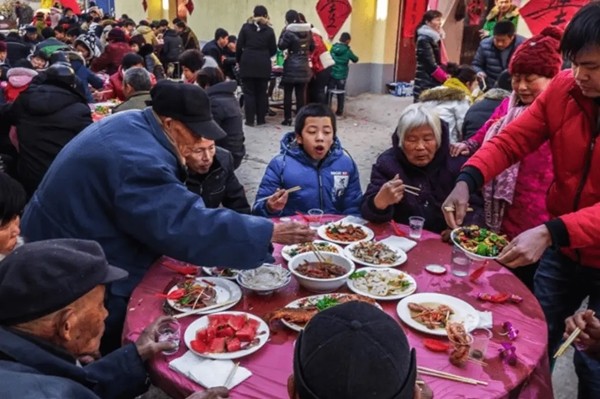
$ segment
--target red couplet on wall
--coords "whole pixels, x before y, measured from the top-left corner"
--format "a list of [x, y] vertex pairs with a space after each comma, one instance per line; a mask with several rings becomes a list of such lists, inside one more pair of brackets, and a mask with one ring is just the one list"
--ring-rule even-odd
[[525, 21], [531, 32], [535, 35], [540, 33], [546, 26], [555, 26], [564, 29], [566, 25], [580, 8], [590, 2], [590, 0], [538, 0], [529, 2], [520, 9], [521, 18]]
[[352, 6], [348, 0], [320, 0], [317, 2], [316, 9], [317, 13], [327, 33], [329, 40], [332, 40], [339, 31], [344, 23], [352, 12]]

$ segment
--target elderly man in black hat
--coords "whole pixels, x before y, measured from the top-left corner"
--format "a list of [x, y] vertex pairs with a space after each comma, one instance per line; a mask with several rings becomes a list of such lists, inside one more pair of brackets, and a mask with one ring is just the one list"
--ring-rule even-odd
[[[103, 358], [99, 358], [98, 351], [107, 313], [104, 305], [105, 285], [127, 277], [127, 272], [108, 264], [100, 245], [93, 241], [70, 239], [58, 239], [26, 244], [12, 252], [0, 264], [0, 382], [0, 397], [7, 399], [50, 398], [74, 398], [83, 399], [135, 397], [147, 389], [147, 376], [143, 362], [165, 350], [173, 349], [170, 342], [155, 342], [157, 325], [169, 317], [161, 317], [143, 331], [135, 344], [130, 344]], [[197, 393], [189, 398], [215, 399], [228, 396], [225, 388], [216, 388], [209, 392]], [[79, 359], [98, 359], [82, 366]]]
[[208, 95], [199, 86], [161, 80], [151, 91], [152, 106], [145, 109], [118, 113], [88, 127], [66, 146], [55, 160], [25, 211], [21, 226], [24, 236], [33, 241], [61, 237], [94, 239], [101, 244], [110, 263], [128, 270], [129, 278], [111, 285], [107, 304], [109, 315], [103, 350], [105, 352], [118, 346], [128, 298], [149, 267], [162, 255], [203, 266], [226, 266], [239, 269], [254, 268], [272, 259], [271, 242], [285, 244], [312, 241], [313, 235], [306, 225], [298, 223], [274, 223], [268, 219], [244, 215], [225, 209], [208, 209], [201, 198], [187, 189], [184, 183], [187, 176], [186, 158], [202, 139], [217, 140], [226, 135], [212, 119]]
[[416, 382], [417, 370], [415, 351], [410, 349], [406, 336], [397, 322], [384, 312], [367, 303], [355, 301], [333, 307], [317, 314], [300, 334], [295, 344], [294, 353], [293, 375], [288, 379], [288, 390], [290, 399], [362, 399], [366, 398], [389, 399], [432, 399], [433, 394], [427, 385], [418, 386]]

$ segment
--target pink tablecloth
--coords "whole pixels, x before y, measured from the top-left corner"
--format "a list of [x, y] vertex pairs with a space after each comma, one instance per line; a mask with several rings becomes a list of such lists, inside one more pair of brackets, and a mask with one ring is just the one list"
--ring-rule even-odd
[[[488, 310], [493, 312], [494, 335], [485, 360], [487, 366], [469, 362], [465, 368], [457, 368], [449, 363], [447, 354], [433, 353], [423, 347], [421, 340], [429, 336], [412, 329], [401, 323], [412, 346], [416, 348], [418, 364], [424, 366], [490, 382], [488, 386], [474, 386], [426, 376], [422, 377], [432, 388], [436, 398], [475, 398], [479, 399], [504, 398], [540, 398], [551, 399], [553, 396], [547, 354], [547, 332], [545, 320], [538, 302], [522, 283], [500, 265], [492, 263], [477, 284], [470, 283], [468, 279], [455, 277], [450, 273], [440, 276], [431, 275], [424, 270], [424, 266], [431, 263], [447, 264], [450, 258], [451, 247], [441, 242], [435, 234], [426, 233], [418, 245], [408, 253], [408, 262], [399, 268], [409, 273], [418, 281], [418, 292], [440, 292], [461, 298], [481, 311]], [[267, 399], [287, 399], [286, 382], [292, 371], [293, 342], [298, 334], [282, 327], [276, 327], [269, 341], [259, 352], [241, 359], [241, 365], [251, 370], [254, 375], [232, 390], [232, 398]], [[135, 341], [144, 327], [162, 314], [162, 300], [154, 295], [173, 285], [180, 277], [161, 265], [174, 260], [163, 258], [152, 267], [132, 295], [124, 330], [124, 339], [128, 342]], [[203, 388], [169, 368], [167, 362], [181, 355], [187, 350], [183, 344], [178, 353], [168, 357], [161, 356], [150, 363], [150, 372], [154, 383], [174, 398], [184, 397]], [[242, 299], [232, 310], [246, 311], [261, 316], [294, 300], [312, 294], [300, 288], [294, 279], [289, 285], [271, 296], [262, 297], [246, 291]], [[501, 334], [504, 321], [510, 321], [521, 332], [515, 343], [519, 360], [516, 366], [504, 365], [496, 354], [505, 338]], [[510, 292], [524, 297], [522, 304], [494, 304], [479, 302], [476, 297], [479, 292]], [[368, 225], [375, 231], [378, 240], [393, 234], [388, 225]], [[400, 322], [395, 310], [397, 301], [380, 302], [386, 312]], [[184, 328], [193, 321], [194, 317], [181, 319]], [[275, 248], [276, 259], [280, 260], [281, 246]]]

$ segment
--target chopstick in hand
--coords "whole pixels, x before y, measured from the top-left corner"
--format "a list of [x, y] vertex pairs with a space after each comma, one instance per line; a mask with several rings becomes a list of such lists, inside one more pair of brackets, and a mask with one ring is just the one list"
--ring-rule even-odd
[[405, 185], [405, 187], [404, 192], [407, 193], [411, 194], [415, 196], [419, 196], [419, 193], [415, 191], [413, 191], [410, 189]]
[[235, 361], [234, 366], [227, 377], [223, 386], [229, 389], [229, 385], [232, 383], [233, 377], [234, 377], [236, 373], [240, 363]]
[[[447, 212], [453, 212], [455, 211], [455, 207], [451, 206], [445, 206], [444, 209]], [[472, 212], [473, 210], [473, 208], [472, 207], [468, 207], [467, 210], [467, 212]]]
[[564, 353], [579, 335], [582, 331], [578, 326], [569, 336], [556, 352], [553, 357], [555, 359], [563, 355]]
[[418, 187], [405, 184], [403, 184], [405, 188], [407, 188], [414, 191], [421, 191], [421, 188]]
[[[299, 191], [302, 189], [300, 186], [295, 186], [291, 188], [285, 190], [288, 194]], [[274, 194], [271, 195], [257, 200], [256, 199], [255, 203], [261, 202], [269, 199], [276, 195]]]

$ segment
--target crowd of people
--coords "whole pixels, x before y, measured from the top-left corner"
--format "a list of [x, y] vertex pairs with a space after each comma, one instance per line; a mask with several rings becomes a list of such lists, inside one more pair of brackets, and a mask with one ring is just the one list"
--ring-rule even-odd
[[[388, 149], [375, 159], [366, 192], [361, 189], [357, 165], [338, 134], [337, 118], [344, 113], [344, 93], [350, 62], [357, 62], [348, 32], [332, 48], [298, 10], [285, 13], [286, 24], [277, 41], [266, 7], [257, 6], [236, 37], [221, 27], [203, 47], [184, 20], [139, 21], [109, 18], [96, 6], [77, 16], [68, 8], [52, 18], [35, 14], [24, 30], [0, 38], [0, 308], [0, 375], [14, 384], [0, 384], [1, 397], [133, 397], [147, 389], [143, 362], [164, 350], [167, 343], [153, 342], [157, 321], [150, 325], [134, 345], [121, 346], [121, 335], [129, 297], [152, 263], [164, 255], [197, 265], [254, 268], [272, 259], [272, 243], [289, 244], [311, 241], [314, 233], [302, 222], [273, 223], [271, 219], [317, 208], [328, 214], [359, 215], [372, 223], [407, 222], [410, 216], [424, 216], [426, 229], [447, 237], [450, 229], [472, 223], [507, 234], [511, 242], [498, 258], [535, 293], [545, 313], [549, 329], [549, 352], [553, 354], [564, 334], [581, 327], [575, 359], [580, 398], [600, 396], [600, 321], [593, 315], [600, 310], [598, 299], [598, 191], [597, 150], [600, 47], [600, 4], [592, 3], [578, 12], [564, 32], [552, 26], [526, 40], [515, 33], [516, 15], [508, 0], [499, 0], [482, 29], [482, 40], [472, 65], [457, 65], [443, 60], [442, 13], [429, 9], [416, 30], [415, 102], [401, 112]], [[294, 373], [288, 383], [291, 399], [362, 397], [376, 388], [380, 398], [432, 398], [429, 388], [416, 385], [416, 360], [399, 325], [374, 307], [353, 302], [318, 314], [298, 338], [294, 356]], [[281, 83], [284, 91], [284, 125], [293, 127], [281, 137], [280, 150], [267, 165], [253, 205], [235, 172], [245, 158], [244, 127], [263, 125], [269, 113], [268, 92], [279, 57], [283, 56]], [[330, 358], [341, 359], [370, 378], [355, 378], [353, 373], [324, 378], [321, 370]], [[354, 352], [338, 353], [339, 345], [325, 344], [338, 337], [349, 345], [371, 345], [383, 354], [357, 358]], [[90, 102], [115, 98], [119, 103], [110, 114], [94, 122]], [[225, 387], [191, 395], [197, 399], [228, 397]], [[330, 95], [339, 95], [336, 113], [329, 106]], [[582, 300], [589, 296], [588, 311], [577, 312]], [[419, 197], [406, 190], [407, 185], [419, 187]], [[374, 338], [365, 344], [361, 328]], [[573, 65], [563, 71], [564, 59]], [[242, 113], [238, 89], [243, 93]]]

